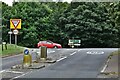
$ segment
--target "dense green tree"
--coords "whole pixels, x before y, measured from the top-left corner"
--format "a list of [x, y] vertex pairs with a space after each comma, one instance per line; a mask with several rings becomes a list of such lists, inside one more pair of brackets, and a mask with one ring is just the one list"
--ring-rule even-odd
[[10, 28], [9, 24], [10, 25], [9, 19], [10, 21], [10, 16], [12, 15], [10, 9], [11, 11], [11, 7], [4, 3], [2, 3], [2, 37], [3, 41], [8, 41], [8, 36], [9, 38], [8, 33], [8, 32]]
[[[102, 47], [117, 47], [116, 45], [117, 43], [113, 40], [118, 37], [116, 35], [117, 30], [111, 23], [111, 18], [110, 20], [109, 14], [107, 10], [105, 5], [102, 3], [81, 3], [75, 2], [77, 3], [73, 2], [75, 3], [71, 5], [70, 8], [72, 8], [71, 10], [66, 13], [65, 11], [64, 15], [59, 18], [60, 20], [61, 28], [64, 29], [65, 33], [66, 35], [67, 33], [68, 38], [78, 38], [82, 40], [82, 47], [99, 47], [97, 46]], [[78, 5], [79, 3], [79, 7]]]
[[105, 4], [106, 8], [107, 6], [107, 10], [109, 13], [109, 17], [111, 21], [111, 23], [114, 28], [114, 34], [115, 32], [114, 37], [115, 38], [113, 38], [115, 42], [114, 43], [119, 47], [120, 47], [119, 43], [120, 45], [120, 2], [113, 2]]
[[[110, 3], [112, 2], [106, 3], [86, 2], [72, 2], [71, 4], [67, 3], [57, 2], [59, 3], [51, 2], [46, 2], [48, 3], [42, 2], [14, 2], [12, 7], [9, 6], [4, 3], [2, 3], [2, 23], [3, 29], [2, 33], [6, 36], [3, 36], [3, 40], [8, 42], [8, 33], [10, 25], [10, 19], [19, 18], [17, 19], [22, 19], [22, 28], [23, 29], [19, 30], [18, 41], [18, 45], [20, 45], [30, 47], [35, 47], [36, 44], [41, 40], [51, 40], [54, 42], [56, 42], [62, 44], [63, 47], [67, 47], [68, 45], [68, 39], [73, 38], [82, 40], [82, 44], [81, 47], [118, 47], [118, 43], [120, 40], [118, 35], [120, 35], [119, 31], [120, 29], [120, 3]], [[14, 41], [14, 35], [12, 35], [13, 39]]]

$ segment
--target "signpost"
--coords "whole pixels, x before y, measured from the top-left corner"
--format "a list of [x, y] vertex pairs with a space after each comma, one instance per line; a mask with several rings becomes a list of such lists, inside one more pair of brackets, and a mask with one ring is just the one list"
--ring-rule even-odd
[[10, 36], [10, 45], [11, 43], [11, 39], [12, 31], [9, 31], [8, 33]]
[[75, 39], [69, 39], [69, 41], [68, 45], [72, 47], [73, 49], [74, 47], [75, 46], [80, 46], [81, 44], [81, 40]]
[[15, 35], [15, 43], [17, 46], [17, 38], [18, 30], [13, 30], [13, 32]]
[[[10, 29], [14, 29], [13, 32], [15, 36], [15, 43], [17, 46], [17, 38], [18, 30], [16, 29], [21, 29], [21, 19], [10, 19]], [[9, 32], [7, 33], [10, 34], [10, 45], [11, 43], [11, 34], [13, 33]]]
[[25, 49], [24, 52], [25, 55], [28, 55], [29, 54], [29, 50], [27, 49]]
[[21, 19], [10, 19], [10, 29], [21, 29]]

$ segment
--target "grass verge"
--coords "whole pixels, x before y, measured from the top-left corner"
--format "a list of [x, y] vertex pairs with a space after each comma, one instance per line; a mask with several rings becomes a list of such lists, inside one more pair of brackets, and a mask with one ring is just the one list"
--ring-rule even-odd
[[0, 45], [0, 56], [2, 57], [14, 55], [19, 54], [23, 52], [24, 47], [19, 46], [12, 44], [7, 44], [7, 48], [6, 50], [4, 45], [3, 48], [3, 52], [2, 49], [2, 45]]
[[109, 55], [108, 59], [109, 57], [111, 60], [111, 57], [116, 55], [120, 55], [120, 50], [113, 52]]

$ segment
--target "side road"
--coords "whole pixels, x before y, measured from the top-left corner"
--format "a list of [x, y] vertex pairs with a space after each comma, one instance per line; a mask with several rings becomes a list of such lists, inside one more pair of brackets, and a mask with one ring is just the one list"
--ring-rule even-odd
[[118, 78], [118, 77], [120, 73], [118, 70], [118, 67], [120, 64], [118, 60], [119, 59], [118, 56], [120, 56], [120, 51], [118, 52], [112, 53], [108, 58], [108, 59], [105, 66], [101, 72], [100, 76], [98, 77], [111, 78]]

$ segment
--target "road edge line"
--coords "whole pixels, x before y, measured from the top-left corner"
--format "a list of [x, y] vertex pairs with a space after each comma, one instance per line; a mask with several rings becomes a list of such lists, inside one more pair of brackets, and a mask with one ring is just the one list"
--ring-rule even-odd
[[101, 71], [101, 73], [105, 73], [104, 72], [108, 66], [108, 64], [110, 60], [110, 58], [107, 59], [109, 60], [107, 60], [105, 65]]
[[107, 64], [106, 64], [101, 71], [101, 73], [103, 73], [107, 67]]

